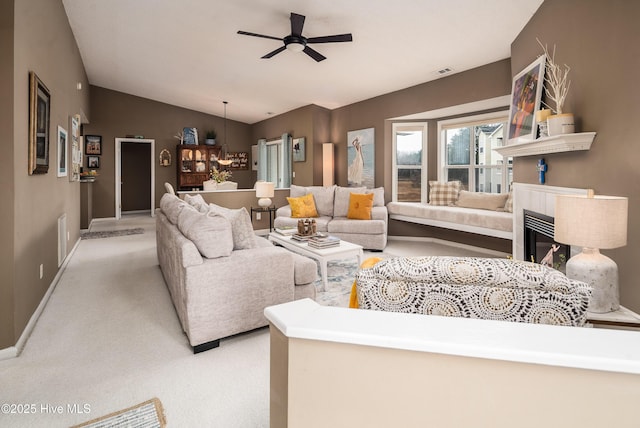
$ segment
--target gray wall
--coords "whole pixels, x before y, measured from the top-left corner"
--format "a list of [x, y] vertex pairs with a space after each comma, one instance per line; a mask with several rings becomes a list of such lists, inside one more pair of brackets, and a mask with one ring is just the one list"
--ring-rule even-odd
[[[66, 212], [69, 233], [68, 250], [79, 240], [80, 218], [80, 183], [70, 182], [68, 177], [56, 177], [56, 132], [58, 124], [69, 131], [70, 116], [76, 113], [88, 118], [89, 110], [88, 83], [82, 62], [61, 1], [34, 0], [30, 1], [3, 1], [0, 5], [1, 40], [0, 45], [0, 105], [2, 109], [0, 127], [5, 154], [2, 161], [1, 184], [3, 203], [0, 211], [3, 242], [0, 317], [0, 349], [15, 344], [57, 273], [57, 218]], [[29, 93], [28, 76], [32, 69], [48, 88], [51, 96], [50, 139], [49, 155], [50, 167], [48, 174], [29, 176], [27, 170], [28, 148]], [[39, 278], [39, 264], [43, 264], [44, 278]], [[78, 81], [85, 87], [81, 92], [75, 88]]]

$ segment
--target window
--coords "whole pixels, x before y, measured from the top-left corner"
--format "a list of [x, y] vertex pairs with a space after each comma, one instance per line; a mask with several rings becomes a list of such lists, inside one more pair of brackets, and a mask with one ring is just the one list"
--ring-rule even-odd
[[427, 158], [427, 123], [394, 123], [392, 128], [393, 132], [393, 185], [392, 200], [403, 202], [426, 202]]
[[508, 112], [501, 112], [492, 114], [470, 117], [439, 122], [439, 180], [444, 181], [458, 180], [462, 182], [462, 189], [478, 192], [499, 193], [508, 190], [512, 179], [512, 158], [504, 158], [493, 149], [502, 146], [505, 139], [506, 127]]

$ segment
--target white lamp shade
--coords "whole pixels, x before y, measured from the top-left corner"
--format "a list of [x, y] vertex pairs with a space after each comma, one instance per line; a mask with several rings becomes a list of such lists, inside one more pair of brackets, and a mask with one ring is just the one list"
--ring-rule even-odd
[[584, 195], [557, 195], [555, 203], [555, 229], [554, 238], [557, 242], [584, 247], [600, 249], [610, 249], [625, 246], [627, 242], [628, 198], [624, 197], [607, 196], [597, 195], [591, 198]]
[[274, 197], [274, 183], [270, 182], [268, 182], [260, 181], [256, 183], [256, 197], [261, 198], [270, 198]]

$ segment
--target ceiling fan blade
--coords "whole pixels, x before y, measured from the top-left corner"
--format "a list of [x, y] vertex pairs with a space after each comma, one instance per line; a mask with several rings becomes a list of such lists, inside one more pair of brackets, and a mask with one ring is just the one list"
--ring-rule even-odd
[[307, 39], [307, 43], [324, 43], [345, 42], [349, 42], [353, 41], [352, 34], [348, 33], [349, 34], [344, 34], [328, 36], [314, 37]]
[[237, 33], [243, 35], [258, 37], [276, 40], [282, 41], [282, 38], [254, 33], [242, 31], [238, 31]]
[[263, 59], [268, 59], [285, 50], [286, 48], [286, 46], [281, 46], [281, 47], [261, 57]]
[[305, 16], [294, 13], [291, 13], [290, 19], [291, 21], [291, 31], [292, 35], [299, 36], [303, 35], [302, 34], [303, 26], [304, 26]]
[[322, 61], [327, 58], [321, 54], [308, 46], [305, 46], [304, 50], [302, 51], [311, 57], [316, 61], [318, 62]]

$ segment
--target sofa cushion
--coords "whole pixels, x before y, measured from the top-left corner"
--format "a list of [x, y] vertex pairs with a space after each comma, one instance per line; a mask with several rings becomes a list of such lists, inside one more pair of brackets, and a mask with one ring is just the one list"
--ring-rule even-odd
[[172, 224], [177, 224], [179, 215], [181, 210], [185, 207], [190, 207], [187, 203], [176, 196], [168, 193], [164, 193], [160, 201], [160, 207], [162, 211], [167, 217]]
[[335, 192], [333, 217], [347, 217], [349, 207], [350, 193], [365, 193], [366, 189], [365, 187], [336, 187]]
[[348, 208], [347, 218], [351, 219], [362, 220], [371, 220], [371, 211], [373, 204], [374, 195], [372, 193], [366, 194], [351, 193], [350, 196], [349, 210]]
[[319, 216], [332, 216], [334, 211], [334, 197], [336, 185], [332, 186], [313, 186], [307, 187], [307, 191], [313, 194], [316, 208], [317, 212]]
[[509, 213], [513, 212], [513, 190], [509, 191], [507, 199], [504, 206], [504, 211]]
[[495, 211], [504, 209], [508, 196], [507, 194], [472, 192], [461, 190], [457, 202], [454, 204], [459, 207], [482, 209]]
[[374, 195], [373, 202], [373, 206], [385, 206], [384, 195], [384, 190], [383, 186], [378, 188], [370, 189], [366, 189], [364, 193], [368, 194], [371, 193]]
[[195, 210], [189, 209], [182, 209], [179, 215], [177, 225], [182, 234], [194, 243], [202, 255], [207, 258], [215, 258], [229, 256], [233, 249], [233, 242], [230, 223], [226, 218], [213, 212], [201, 213]]
[[290, 187], [290, 197], [299, 197], [304, 196], [309, 193], [310, 193], [307, 188], [307, 187], [291, 184]]
[[313, 194], [309, 193], [304, 196], [298, 197], [287, 197], [287, 201], [291, 207], [292, 215], [293, 218], [299, 218], [318, 217], [318, 215], [315, 204]]
[[340, 234], [338, 233], [359, 234], [366, 235], [371, 234], [378, 235], [386, 233], [386, 224], [384, 220], [358, 220], [348, 219], [345, 217], [337, 217], [327, 224], [327, 232], [331, 234], [333, 233]]
[[250, 216], [245, 207], [237, 209], [231, 209], [214, 204], [209, 204], [209, 211], [223, 216], [230, 222], [233, 242], [233, 249], [238, 250], [256, 248], [255, 234], [253, 228]]
[[434, 181], [429, 181], [429, 204], [439, 206], [449, 206], [455, 203], [458, 198], [461, 186], [461, 181], [440, 182]]
[[204, 199], [201, 194], [192, 195], [186, 194], [184, 197], [184, 201], [195, 208], [202, 213], [206, 213], [209, 209], [208, 205]]

